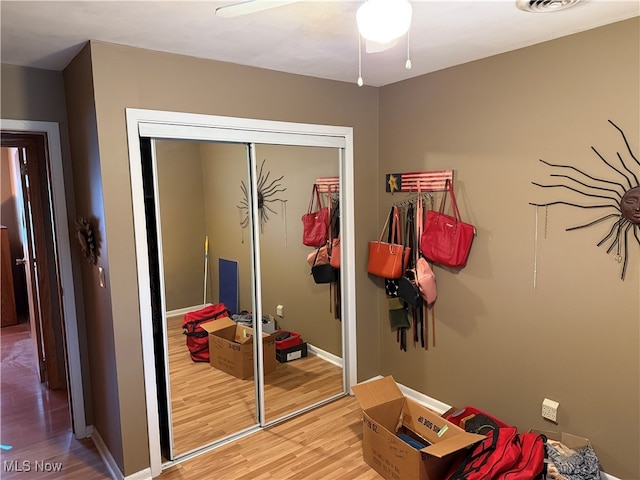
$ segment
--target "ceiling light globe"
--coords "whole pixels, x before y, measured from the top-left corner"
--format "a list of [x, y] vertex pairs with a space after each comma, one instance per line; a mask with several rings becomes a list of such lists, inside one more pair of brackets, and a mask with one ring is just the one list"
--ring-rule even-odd
[[383, 44], [388, 43], [408, 32], [411, 23], [412, 11], [411, 4], [406, 0], [367, 0], [358, 10], [356, 14], [356, 20], [360, 34], [366, 39], [372, 41]]

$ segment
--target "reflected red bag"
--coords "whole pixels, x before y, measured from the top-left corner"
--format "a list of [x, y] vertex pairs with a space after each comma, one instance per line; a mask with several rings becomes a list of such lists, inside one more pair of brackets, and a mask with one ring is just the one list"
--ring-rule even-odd
[[449, 267], [465, 267], [475, 234], [475, 229], [473, 225], [462, 222], [456, 201], [453, 188], [450, 180], [446, 180], [446, 186], [451, 198], [453, 216], [444, 214], [444, 209], [447, 190], [443, 195], [438, 213], [432, 210], [427, 211], [426, 220], [420, 242], [420, 248], [423, 255], [432, 262]]
[[187, 312], [184, 316], [182, 324], [183, 333], [186, 337], [186, 345], [194, 362], [209, 362], [210, 358], [208, 332], [202, 328], [201, 324], [225, 317], [230, 317], [230, 313], [226, 306], [222, 303], [210, 305], [195, 311]]
[[[327, 240], [329, 220], [329, 207], [322, 207], [319, 191], [314, 183], [307, 213], [302, 216], [303, 228], [303, 244], [307, 246], [318, 247], [323, 246]], [[315, 202], [317, 211], [312, 211], [314, 207]]]

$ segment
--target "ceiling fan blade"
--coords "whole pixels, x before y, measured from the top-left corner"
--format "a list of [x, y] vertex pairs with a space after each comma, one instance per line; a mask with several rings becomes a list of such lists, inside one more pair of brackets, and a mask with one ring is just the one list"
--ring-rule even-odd
[[218, 7], [215, 11], [215, 15], [222, 17], [233, 17], [240, 16], [289, 4], [297, 2], [301, 0], [246, 0]]

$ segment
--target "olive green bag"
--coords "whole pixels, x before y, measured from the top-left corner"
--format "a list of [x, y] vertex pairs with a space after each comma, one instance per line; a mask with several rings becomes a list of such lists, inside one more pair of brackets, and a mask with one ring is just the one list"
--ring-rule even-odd
[[398, 297], [388, 297], [388, 307], [390, 324], [392, 328], [396, 330], [402, 328], [408, 328], [411, 326], [408, 315], [408, 311], [405, 307], [404, 301]]

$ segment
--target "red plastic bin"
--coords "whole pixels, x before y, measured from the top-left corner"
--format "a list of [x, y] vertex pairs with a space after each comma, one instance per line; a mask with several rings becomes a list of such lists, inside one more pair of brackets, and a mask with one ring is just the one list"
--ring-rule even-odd
[[[295, 332], [282, 330], [279, 330], [274, 333], [276, 349], [281, 350], [289, 348], [303, 343], [302, 338], [300, 334]], [[278, 335], [288, 334], [289, 335], [281, 340], [278, 340]]]

